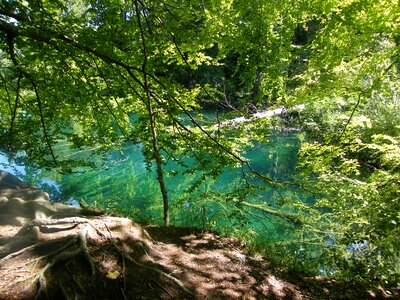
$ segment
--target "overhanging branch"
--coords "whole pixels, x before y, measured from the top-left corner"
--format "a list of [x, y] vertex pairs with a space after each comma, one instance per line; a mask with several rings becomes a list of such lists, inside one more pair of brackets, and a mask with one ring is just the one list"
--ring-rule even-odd
[[[50, 30], [44, 31], [45, 30], [40, 31], [36, 28], [31, 27], [21, 28], [15, 25], [10, 24], [0, 19], [0, 31], [6, 32], [8, 35], [27, 37], [37, 41], [46, 43], [55, 47], [56, 45], [56, 41], [60, 41], [65, 44], [80, 50], [86, 53], [94, 55], [107, 63], [116, 65], [124, 69], [129, 75], [141, 88], [150, 90], [148, 88], [134, 73], [134, 71], [143, 74], [143, 68], [138, 68], [125, 63], [122, 61], [98, 50], [94, 49], [87, 45], [78, 42], [64, 35]], [[174, 96], [169, 93], [170, 98], [184, 113], [199, 130], [220, 149], [244, 165], [254, 174], [265, 182], [273, 186], [277, 190], [275, 182], [270, 178], [254, 170], [248, 161], [245, 160], [225, 146], [203, 128], [185, 108]], [[157, 78], [153, 75], [147, 74], [151, 78], [157, 82], [165, 91], [169, 92], [168, 88]], [[180, 122], [177, 123], [186, 130], [189, 130]]]
[[257, 204], [253, 204], [248, 202], [242, 201], [235, 201], [238, 205], [242, 205], [246, 207], [252, 208], [271, 215], [276, 216], [289, 221], [297, 225], [301, 225], [303, 223], [297, 215], [290, 213], [277, 210], [269, 208], [265, 206]]

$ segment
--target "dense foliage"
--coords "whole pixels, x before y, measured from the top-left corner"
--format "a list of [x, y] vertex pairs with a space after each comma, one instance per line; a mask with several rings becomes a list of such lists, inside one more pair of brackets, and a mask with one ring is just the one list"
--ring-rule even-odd
[[[397, 282], [400, 272], [399, 254], [400, 191], [399, 84], [400, 10], [398, 2], [393, 0], [299, 1], [192, 0], [188, 1], [98, 0], [5, 0], [0, 3], [0, 140], [0, 150], [29, 163], [70, 172], [94, 163], [89, 159], [83, 161], [69, 160], [61, 150], [60, 144], [70, 143], [73, 147], [101, 152], [121, 147], [127, 143], [140, 144], [148, 168], [155, 167], [164, 206], [164, 222], [169, 223], [169, 191], [164, 174], [181, 173], [191, 177], [191, 185], [185, 192], [197, 201], [190, 204], [205, 211], [208, 204], [230, 212], [222, 215], [238, 220], [238, 228], [248, 221], [247, 214], [257, 213], [277, 224], [285, 223], [295, 242], [270, 246], [282, 251], [309, 271], [321, 269], [326, 274], [358, 275], [362, 278], [376, 278]], [[306, 135], [299, 154], [299, 174], [291, 183], [313, 198], [307, 202], [296, 193], [280, 193], [285, 182], [279, 182], [256, 170], [244, 153], [257, 142], [265, 142], [275, 121], [265, 118], [249, 118], [255, 112], [278, 105], [304, 105], [305, 109], [287, 114], [285, 125], [295, 126]], [[238, 168], [240, 175], [226, 191], [206, 189], [210, 181], [216, 182], [226, 167]], [[211, 110], [217, 115], [211, 123], [200, 114], [204, 109]], [[249, 119], [245, 121], [222, 122], [228, 117], [243, 115]], [[274, 190], [278, 196], [266, 199], [260, 196], [264, 190]], [[177, 168], [165, 170], [165, 163], [173, 160]], [[221, 214], [215, 214], [213, 219], [218, 220]]]

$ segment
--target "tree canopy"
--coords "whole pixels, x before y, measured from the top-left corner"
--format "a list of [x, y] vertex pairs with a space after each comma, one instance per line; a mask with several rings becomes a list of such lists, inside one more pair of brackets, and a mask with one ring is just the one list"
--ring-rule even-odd
[[[332, 268], [355, 262], [346, 258], [348, 245], [358, 241], [368, 241], [368, 255], [357, 257], [356, 263], [364, 264], [363, 274], [382, 274], [391, 279], [399, 274], [399, 168], [400, 164], [399, 131], [400, 4], [395, 0], [253, 1], [235, 0], [225, 1], [203, 0], [175, 1], [111, 0], [4, 0], [0, 5], [0, 140], [0, 150], [47, 168], [59, 168], [66, 173], [83, 163], [64, 159], [57, 146], [60, 141], [68, 141], [79, 148], [97, 145], [99, 151], [117, 148], [128, 142], [142, 145], [142, 150], [149, 167], [154, 164], [164, 205], [164, 222], [169, 225], [168, 189], [164, 179], [166, 161], [174, 160], [184, 172], [202, 171], [193, 186], [194, 190], [208, 177], [217, 178], [226, 166], [242, 167], [243, 179], [234, 191], [225, 195], [224, 199], [237, 206], [255, 209], [291, 222], [301, 235], [303, 245], [316, 240], [331, 253]], [[264, 141], [270, 132], [271, 120], [259, 119], [226, 127], [220, 114], [238, 116], [279, 105], [288, 107], [304, 104], [305, 109], [295, 121], [307, 136], [300, 150], [300, 174], [295, 183], [318, 199], [311, 206], [293, 196], [282, 196], [286, 210], [274, 204], [252, 202], [246, 197], [258, 189], [279, 189], [280, 184], [255, 170], [242, 153], [255, 141]], [[214, 124], [207, 124], [200, 114], [204, 109], [218, 112]], [[340, 247], [333, 249], [326, 239], [334, 240]], [[189, 158], [195, 163], [189, 168], [184, 160]]]

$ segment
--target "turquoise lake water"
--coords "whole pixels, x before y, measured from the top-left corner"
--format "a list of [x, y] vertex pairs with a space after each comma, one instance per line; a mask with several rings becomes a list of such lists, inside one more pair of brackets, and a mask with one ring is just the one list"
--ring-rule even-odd
[[[134, 219], [143, 220], [158, 224], [162, 224], [162, 201], [157, 180], [154, 172], [147, 169], [141, 152], [140, 145], [127, 145], [120, 151], [114, 151], [106, 155], [106, 159], [100, 168], [72, 174], [62, 174], [55, 171], [36, 170], [13, 163], [8, 166], [4, 156], [0, 156], [0, 168], [18, 175], [24, 180], [49, 192], [53, 201], [70, 203], [76, 205], [81, 201], [87, 204], [101, 208], [122, 210]], [[170, 199], [171, 223], [177, 225], [190, 226], [217, 230], [228, 234], [235, 230], [247, 230], [250, 234], [259, 235], [258, 239], [281, 239], [286, 225], [276, 218], [254, 211], [244, 214], [231, 203], [225, 201], [218, 193], [233, 191], [237, 188], [242, 176], [241, 169], [226, 169], [217, 179], [207, 180], [194, 194], [186, 191], [199, 174], [173, 175], [166, 175], [166, 181]], [[301, 144], [298, 133], [280, 133], [271, 135], [269, 144], [256, 144], [246, 153], [246, 157], [250, 160], [252, 168], [258, 172], [268, 176], [279, 182], [289, 182], [296, 171], [297, 152]], [[247, 196], [254, 203], [267, 203], [273, 206], [279, 202], [280, 196], [275, 189], [270, 187], [265, 190], [256, 190], [256, 194]], [[88, 158], [92, 160], [97, 160], [90, 148], [84, 151], [72, 150], [65, 146], [64, 158]], [[288, 185], [280, 190], [281, 194], [289, 191], [295, 189]], [[176, 168], [173, 164], [168, 163], [165, 170]]]
[[[255, 245], [261, 253], [267, 253], [270, 246], [275, 248], [274, 255], [285, 261], [289, 255], [294, 262], [303, 262], [314, 265], [316, 272], [326, 275], [334, 272], [334, 267], [322, 265], [319, 259], [324, 257], [324, 247], [301, 242], [307, 238], [307, 232], [294, 224], [278, 217], [253, 209], [240, 208], [223, 195], [230, 192], [234, 195], [241, 192], [242, 172], [241, 168], [225, 169], [220, 176], [213, 180], [208, 179], [194, 192], [188, 194], [187, 190], [199, 174], [167, 175], [166, 180], [170, 201], [171, 225], [202, 228], [217, 231], [223, 234], [238, 236], [247, 243]], [[146, 168], [140, 145], [126, 145], [122, 150], [108, 153], [104, 162], [94, 154], [95, 148], [82, 151], [69, 149], [68, 145], [63, 145], [64, 158], [77, 159], [89, 159], [93, 161], [102, 161], [101, 167], [91, 170], [86, 169], [73, 174], [63, 174], [56, 171], [39, 170], [8, 161], [4, 154], [0, 154], [0, 168], [16, 175], [23, 180], [48, 192], [52, 201], [78, 205], [82, 202], [90, 206], [122, 212], [134, 220], [162, 225], [163, 221], [162, 199], [154, 170]], [[264, 189], [255, 189], [252, 194], [247, 195], [245, 200], [253, 204], [261, 204], [268, 208], [286, 211], [293, 211], [290, 204], [281, 203], [282, 199], [294, 197], [310, 205], [315, 199], [303, 194], [293, 182], [293, 178], [298, 171], [296, 167], [298, 153], [303, 137], [299, 132], [271, 134], [268, 144], [255, 144], [245, 155], [254, 170], [283, 184], [278, 189], [268, 186]], [[334, 235], [320, 237], [329, 249]], [[170, 163], [166, 165], [165, 171], [176, 169], [176, 165]], [[348, 246], [350, 254], [352, 250], [353, 243]], [[260, 181], [253, 178], [253, 183]]]

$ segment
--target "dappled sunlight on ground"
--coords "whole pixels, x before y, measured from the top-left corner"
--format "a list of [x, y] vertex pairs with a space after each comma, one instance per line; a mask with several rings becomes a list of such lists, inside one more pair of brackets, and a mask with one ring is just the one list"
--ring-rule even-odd
[[[184, 280], [202, 299], [213, 299], [217, 298], [238, 299], [283, 298], [288, 297], [292, 299], [304, 299], [299, 289], [290, 283], [276, 280], [274, 276], [268, 272], [268, 266], [264, 260], [247, 257], [242, 251], [242, 247], [234, 238], [224, 238], [211, 233], [193, 233], [183, 236], [179, 229], [175, 229], [176, 243], [163, 246], [163, 252], [158, 254], [159, 264], [170, 267], [169, 271], [179, 278]], [[164, 236], [164, 240], [171, 243], [173, 234]], [[153, 228], [146, 228], [151, 233], [158, 234]], [[175, 245], [180, 245], [178, 249]]]

